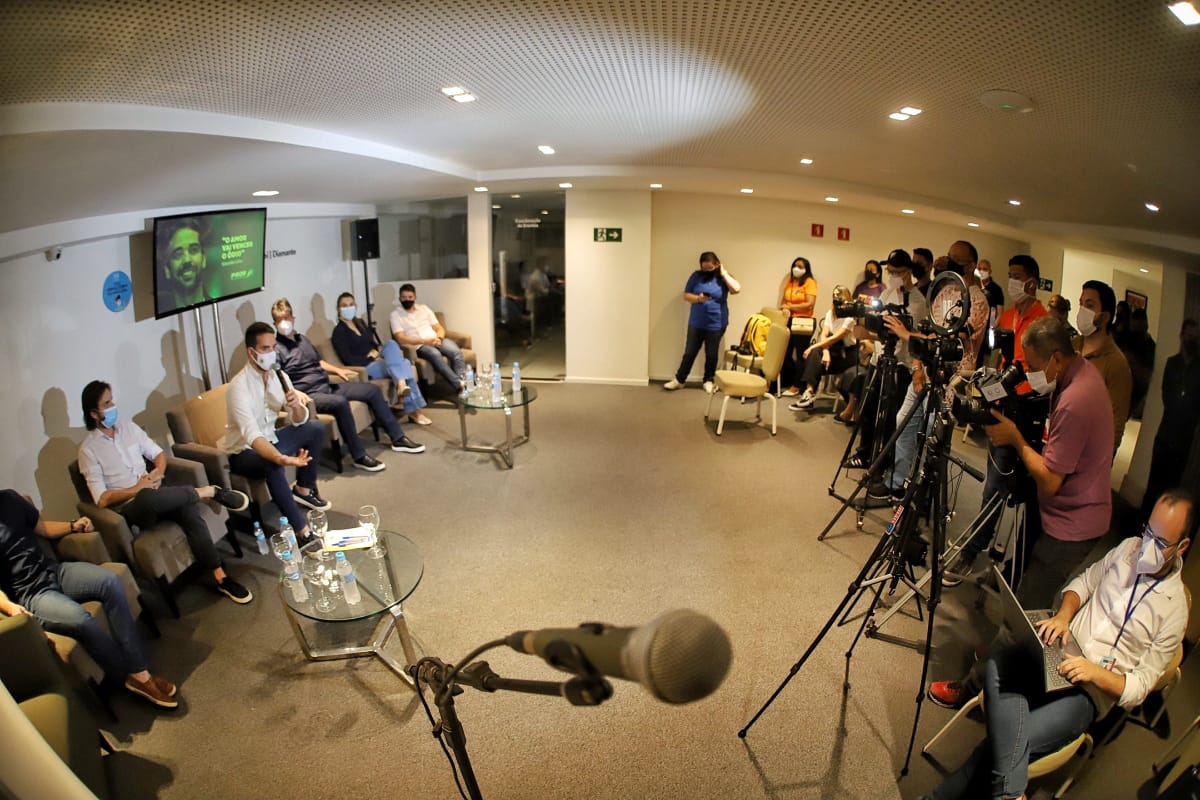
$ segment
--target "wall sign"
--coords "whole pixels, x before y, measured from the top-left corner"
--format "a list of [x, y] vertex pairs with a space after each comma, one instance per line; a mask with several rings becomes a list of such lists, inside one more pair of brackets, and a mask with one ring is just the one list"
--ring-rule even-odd
[[837, 237], [838, 241], [850, 241], [850, 229], [847, 227], [839, 227], [837, 230]]
[[622, 242], [622, 228], [594, 228], [594, 242]]
[[811, 227], [811, 236], [817, 238], [823, 238], [824, 232], [824, 226], [821, 224], [817, 224], [813, 223]]
[[125, 309], [130, 303], [132, 287], [129, 275], [123, 271], [118, 270], [112, 272], [105, 278], [102, 290], [102, 298], [105, 305], [111, 312], [119, 312]]
[[1038, 282], [1038, 290], [1052, 292], [1054, 291], [1053, 279], [1040, 278]]

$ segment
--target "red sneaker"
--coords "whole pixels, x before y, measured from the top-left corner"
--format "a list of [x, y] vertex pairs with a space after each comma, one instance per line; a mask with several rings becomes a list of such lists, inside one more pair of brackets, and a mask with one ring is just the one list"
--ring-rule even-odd
[[970, 699], [971, 694], [960, 681], [935, 681], [930, 684], [927, 691], [927, 697], [936, 704], [946, 708], [959, 709]]

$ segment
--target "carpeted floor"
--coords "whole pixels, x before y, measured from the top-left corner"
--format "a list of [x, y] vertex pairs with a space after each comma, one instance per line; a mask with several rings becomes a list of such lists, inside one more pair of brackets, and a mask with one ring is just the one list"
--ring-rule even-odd
[[[925, 702], [911, 774], [898, 782], [919, 688], [921, 656], [907, 647], [864, 638], [853, 651], [848, 695], [841, 691], [846, 652], [856, 626], [834, 627], [743, 741], [736, 734], [777, 687], [832, 613], [877, 542], [883, 518], [875, 514], [859, 532], [849, 512], [822, 543], [815, 536], [840, 506], [826, 491], [849, 432], [825, 415], [787, 412], [781, 402], [779, 434], [733, 421], [721, 438], [702, 420], [707, 397], [697, 390], [542, 384], [532, 413], [532, 441], [517, 450], [515, 470], [500, 469], [491, 457], [458, 450], [458, 414], [448, 406], [432, 408], [433, 426], [408, 432], [429, 447], [422, 456], [375, 452], [389, 467], [381, 474], [322, 472], [322, 491], [333, 503], [332, 526], [347, 524], [360, 503], [376, 503], [386, 528], [407, 534], [425, 553], [425, 577], [404, 608], [423, 652], [455, 662], [477, 645], [523, 628], [572, 626], [590, 620], [637, 626], [672, 608], [690, 607], [717, 619], [732, 639], [735, 661], [723, 686], [707, 699], [680, 707], [657, 702], [635, 683], [614, 680], [615, 696], [600, 707], [577, 708], [558, 698], [466, 690], [456, 702], [481, 790], [491, 798], [908, 798], [930, 790], [939, 773], [919, 756], [920, 746], [950, 715]], [[243, 608], [213, 594], [197, 579], [181, 591], [182, 620], [160, 619], [164, 637], [150, 644], [160, 672], [181, 684], [182, 708], [159, 714], [130, 696], [113, 698], [120, 722], [104, 725], [121, 750], [113, 764], [121, 798], [457, 797], [453, 777], [414, 693], [376, 659], [308, 664], [299, 653], [275, 593], [276, 561], [249, 551], [244, 561], [228, 560], [232, 573], [256, 592], [255, 602]], [[1075, 797], [1129, 797], [1149, 775], [1147, 764], [1167, 747], [1162, 735], [1130, 729], [1084, 776]], [[968, 589], [950, 591], [940, 611], [931, 677], [948, 677], [961, 667], [973, 626]], [[563, 678], [536, 658], [502, 648], [483, 657], [506, 678]], [[955, 531], [975, 514], [980, 486], [968, 478], [961, 487]], [[892, 636], [924, 638], [924, 624], [902, 612], [883, 627]], [[969, 722], [941, 754], [951, 764], [975, 742], [980, 727]], [[1169, 705], [1182, 726], [1195, 712], [1197, 690], [1185, 685]], [[470, 419], [471, 437], [500, 438], [502, 418], [485, 413]], [[965, 459], [981, 464], [980, 448], [955, 439]], [[752, 416], [751, 406], [730, 405], [733, 418]]]

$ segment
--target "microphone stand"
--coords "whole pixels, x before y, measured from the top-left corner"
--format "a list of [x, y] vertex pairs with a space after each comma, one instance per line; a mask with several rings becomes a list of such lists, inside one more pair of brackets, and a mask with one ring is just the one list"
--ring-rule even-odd
[[494, 672], [486, 661], [475, 661], [457, 670], [436, 658], [428, 657], [407, 668], [420, 693], [422, 682], [432, 688], [441, 719], [434, 723], [433, 736], [447, 739], [468, 795], [473, 800], [483, 800], [467, 751], [465, 732], [455, 709], [454, 696], [461, 693], [463, 684], [483, 692], [510, 691], [539, 695], [565, 697], [572, 705], [595, 706], [610, 698], [613, 693], [611, 684], [599, 673], [576, 645], [561, 641], [548, 644], [562, 668], [577, 674], [565, 682], [528, 680], [505, 678]]

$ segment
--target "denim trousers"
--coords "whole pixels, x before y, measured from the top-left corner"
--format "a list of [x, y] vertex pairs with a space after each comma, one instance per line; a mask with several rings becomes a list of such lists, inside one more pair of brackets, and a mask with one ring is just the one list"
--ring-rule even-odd
[[422, 345], [417, 348], [417, 355], [426, 361], [453, 387], [458, 388], [462, 379], [461, 375], [465, 374], [465, 362], [461, 349], [457, 343], [449, 339], [444, 338], [439, 345]]
[[894, 452], [893, 470], [889, 482], [891, 489], [900, 489], [909, 477], [915, 461], [918, 435], [926, 407], [927, 397], [922, 399], [918, 408], [918, 394], [910, 382], [903, 402], [896, 416], [896, 425], [899, 426], [906, 416], [911, 412], [908, 422], [901, 430], [896, 442]]
[[710, 382], [714, 379], [717, 365], [721, 340], [724, 334], [724, 329], [708, 330], [688, 326], [685, 344], [685, 350], [678, 370], [675, 375], [677, 381], [684, 383], [703, 344], [705, 353], [703, 381]]
[[197, 562], [205, 569], [213, 570], [221, 566], [221, 560], [218, 554], [209, 529], [200, 511], [199, 504], [200, 500], [195, 488], [188, 486], [161, 486], [157, 489], [146, 488], [140, 491], [129, 501], [117, 510], [131, 524], [144, 529], [163, 519], [175, 522], [182, 528]]
[[983, 693], [988, 737], [974, 750], [965, 763], [928, 796], [934, 800], [989, 797], [1004, 800], [1021, 797], [1027, 789], [1029, 760], [1055, 751], [1079, 736], [1093, 721], [1095, 710], [1090, 698], [1079, 688], [1049, 693], [1042, 691], [1042, 667], [1025, 648], [1015, 647], [1002, 650], [986, 662]]
[[[294, 500], [285, 467], [269, 462], [251, 448], [228, 456], [231, 472], [251, 479], [266, 480], [272, 500], [297, 531], [302, 533], [307, 527], [306, 518]], [[324, 446], [326, 435], [325, 425], [318, 420], [310, 420], [300, 426], [286, 426], [275, 431], [279, 441], [274, 445], [278, 451], [286, 455], [296, 455], [300, 449], [306, 449], [311, 457], [310, 463], [297, 469], [297, 484], [309, 489], [316, 488], [317, 464]]]
[[[46, 590], [35, 595], [27, 604], [28, 609], [48, 631], [68, 636], [76, 640], [104, 671], [108, 679], [124, 681], [125, 676], [148, 669], [148, 663], [119, 576], [99, 565], [83, 562], [66, 562], [55, 566], [62, 591]], [[79, 603], [90, 601], [101, 601], [112, 633], [108, 633]]]
[[427, 405], [419, 387], [419, 382], [415, 375], [412, 364], [403, 354], [398, 344], [394, 341], [387, 341], [380, 352], [384, 362], [373, 361], [366, 367], [368, 377], [374, 380], [390, 377], [398, 387], [407, 385], [410, 392], [403, 397], [403, 406], [406, 414], [412, 414]]
[[353, 459], [360, 459], [367, 453], [358, 432], [349, 403], [353, 400], [364, 402], [369, 406], [375, 420], [383, 426], [392, 442], [403, 437], [401, 427], [387, 403], [380, 388], [373, 384], [356, 381], [328, 385], [329, 391], [311, 392], [310, 396], [318, 412], [330, 414], [334, 416], [341, 437]]

